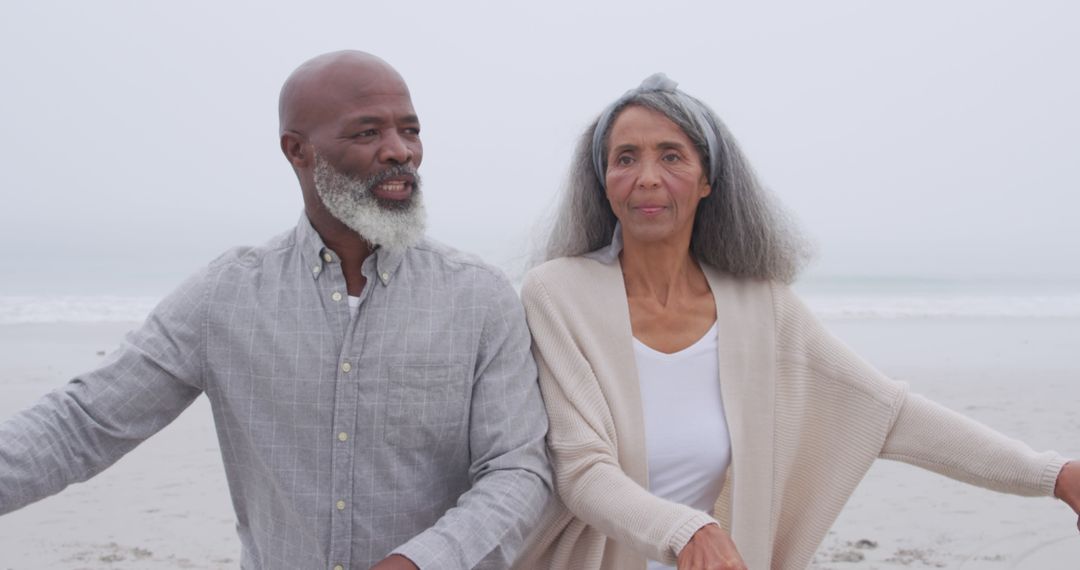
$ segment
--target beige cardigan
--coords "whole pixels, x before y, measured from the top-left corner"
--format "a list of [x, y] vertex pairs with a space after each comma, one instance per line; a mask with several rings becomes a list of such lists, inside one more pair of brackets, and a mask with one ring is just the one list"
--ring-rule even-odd
[[[731, 439], [733, 459], [713, 515], [730, 534], [750, 569], [805, 569], [847, 499], [877, 457], [900, 460], [991, 489], [1023, 495], [1051, 495], [1064, 459], [1052, 452], [1041, 453], [907, 391], [906, 385], [887, 379], [828, 333], [787, 287], [776, 283], [734, 279], [706, 266], [705, 273], [715, 298], [719, 335], [720, 382]], [[540, 372], [540, 384], [550, 418], [549, 443], [560, 501], [554, 499], [514, 568], [643, 570], [646, 556], [671, 564], [695, 531], [715, 519], [706, 514], [649, 494], [642, 414], [624, 283], [617, 257], [558, 258], [530, 271], [521, 290]]]

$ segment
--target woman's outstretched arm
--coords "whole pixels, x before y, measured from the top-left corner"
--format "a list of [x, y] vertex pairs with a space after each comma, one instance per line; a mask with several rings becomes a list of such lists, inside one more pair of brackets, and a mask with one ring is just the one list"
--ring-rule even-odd
[[[961, 481], [1001, 492], [1029, 496], [1052, 496], [1067, 460], [1055, 452], [1036, 452], [1024, 443], [1006, 436], [980, 423], [916, 394], [909, 394], [886, 441], [881, 454], [882, 458], [903, 461]], [[1066, 492], [1080, 495], [1074, 483]]]

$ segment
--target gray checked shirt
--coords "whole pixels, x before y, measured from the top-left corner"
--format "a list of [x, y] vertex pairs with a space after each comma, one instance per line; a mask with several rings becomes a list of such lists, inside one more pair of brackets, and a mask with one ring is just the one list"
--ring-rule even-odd
[[503, 568], [511, 562], [550, 496], [551, 480], [544, 444], [547, 422], [538, 389], [523, 309], [504, 276], [472, 257], [427, 240], [405, 251], [378, 250], [363, 263], [366, 282], [356, 316], [351, 315], [341, 265], [303, 216], [296, 228], [260, 247], [235, 249], [220, 257], [165, 299], [100, 369], [81, 376], [0, 425], [0, 513], [8, 512], [94, 476], [170, 422], [204, 391], [211, 402], [242, 544], [242, 569], [366, 569], [391, 553], [402, 553], [424, 569]]

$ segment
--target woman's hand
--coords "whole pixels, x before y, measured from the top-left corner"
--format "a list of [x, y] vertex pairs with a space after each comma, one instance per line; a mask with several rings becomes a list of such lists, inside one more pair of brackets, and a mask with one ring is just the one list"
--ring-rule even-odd
[[677, 570], [747, 570], [747, 566], [742, 559], [729, 535], [716, 524], [709, 524], [700, 528], [692, 537], [679, 554], [677, 561]]
[[418, 570], [418, 567], [409, 559], [401, 555], [393, 554], [379, 562], [370, 569], [373, 570]]
[[[1068, 504], [1079, 516], [1080, 514], [1080, 461], [1071, 461], [1062, 468], [1057, 479], [1054, 493], [1056, 497]], [[1080, 518], [1078, 518], [1077, 526], [1080, 531]]]

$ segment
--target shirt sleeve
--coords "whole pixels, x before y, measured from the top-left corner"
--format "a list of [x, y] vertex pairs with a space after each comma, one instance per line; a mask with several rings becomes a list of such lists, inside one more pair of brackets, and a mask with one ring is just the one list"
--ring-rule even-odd
[[551, 473], [544, 442], [548, 424], [537, 383], [536, 367], [530, 351], [530, 337], [520, 302], [509, 283], [499, 275], [493, 287], [477, 287], [477, 295], [489, 297], [481, 301], [489, 305], [483, 326], [474, 377], [469, 429], [471, 462], [470, 472], [471, 488], [433, 526], [393, 551], [407, 557], [423, 570], [436, 569], [506, 568], [512, 563], [551, 495]]
[[961, 481], [1001, 492], [1029, 496], [1052, 496], [1058, 475], [1067, 460], [1053, 451], [1038, 453], [1022, 442], [1008, 437], [980, 423], [916, 394], [909, 394], [903, 405], [881, 452], [882, 458], [906, 462]]
[[169, 423], [201, 393], [207, 279], [205, 272], [190, 279], [155, 308], [141, 327], [127, 335], [121, 347], [111, 354], [100, 368], [72, 379], [68, 384], [48, 394], [31, 407], [0, 423], [0, 514], [7, 513], [60, 491], [72, 483], [85, 481], [111, 465], [126, 453]]
[[619, 465], [610, 416], [603, 413], [608, 404], [585, 354], [581, 350], [561, 308], [556, 306], [540, 281], [534, 278], [526, 282], [522, 294], [533, 335], [541, 387], [551, 424], [548, 439], [559, 497], [572, 513], [587, 524], [648, 558], [673, 565], [678, 554], [699, 528], [717, 522], [710, 515], [687, 506], [657, 497], [628, 476]]

